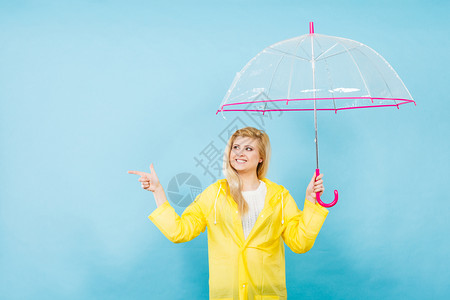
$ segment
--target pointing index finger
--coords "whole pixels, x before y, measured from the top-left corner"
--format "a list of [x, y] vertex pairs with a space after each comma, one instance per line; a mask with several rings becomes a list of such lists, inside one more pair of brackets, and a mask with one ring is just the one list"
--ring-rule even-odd
[[128, 174], [134, 174], [142, 176], [145, 176], [145, 172], [137, 171], [128, 171]]

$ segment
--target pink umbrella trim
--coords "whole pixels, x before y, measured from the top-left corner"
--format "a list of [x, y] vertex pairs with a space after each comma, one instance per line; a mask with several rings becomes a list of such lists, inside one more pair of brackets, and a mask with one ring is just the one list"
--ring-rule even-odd
[[318, 100], [316, 101], [325, 100], [350, 100], [355, 99], [368, 100], [370, 99], [373, 104], [373, 100], [380, 100], [401, 101], [405, 101], [400, 103], [387, 105], [375, 105], [365, 106], [347, 107], [332, 109], [334, 108], [316, 108], [316, 110], [327, 111], [335, 111], [336, 114], [338, 110], [343, 110], [364, 108], [385, 107], [395, 106], [399, 109], [399, 105], [410, 103], [414, 103], [416, 106], [416, 102], [413, 100], [398, 98], [389, 98], [367, 97], [335, 97], [333, 98], [312, 98], [290, 99], [262, 100], [256, 101], [252, 101], [235, 103], [231, 103], [222, 105], [221, 109], [217, 110], [216, 115], [220, 112], [227, 111], [248, 111], [261, 112], [263, 113], [273, 111], [313, 111], [313, 108], [307, 109], [257, 109], [224, 109], [225, 106], [241, 105], [255, 103], [279, 102], [281, 101], [286, 102], [286, 106], [291, 101], [295, 101]]

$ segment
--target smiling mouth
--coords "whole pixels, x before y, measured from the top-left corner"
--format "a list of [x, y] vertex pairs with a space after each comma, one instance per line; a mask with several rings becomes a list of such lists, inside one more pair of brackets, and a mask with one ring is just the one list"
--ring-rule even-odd
[[242, 164], [248, 162], [246, 160], [236, 159], [235, 160], [238, 164]]

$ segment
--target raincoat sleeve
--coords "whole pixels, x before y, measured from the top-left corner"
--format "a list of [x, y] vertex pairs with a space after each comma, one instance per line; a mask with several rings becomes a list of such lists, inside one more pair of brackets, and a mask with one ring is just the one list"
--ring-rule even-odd
[[209, 193], [208, 189], [196, 197], [196, 198], [185, 210], [180, 217], [168, 201], [165, 202], [153, 211], [148, 217], [169, 240], [175, 243], [180, 243], [189, 241], [198, 236], [201, 232], [205, 231], [206, 225], [206, 219], [205, 215], [206, 201]]
[[296, 253], [304, 253], [310, 250], [314, 244], [316, 238], [325, 220], [328, 213], [328, 210], [318, 204], [313, 204], [305, 198], [305, 202], [303, 211], [299, 210], [292, 196], [287, 192], [285, 195], [286, 202], [284, 207], [285, 211], [285, 217], [286, 223], [282, 233], [282, 237], [289, 248]]

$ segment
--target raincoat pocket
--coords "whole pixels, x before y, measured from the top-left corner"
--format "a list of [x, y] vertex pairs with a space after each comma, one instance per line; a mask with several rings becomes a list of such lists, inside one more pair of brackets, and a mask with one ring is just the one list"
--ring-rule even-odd
[[278, 300], [280, 299], [279, 296], [265, 295], [256, 295], [254, 299], [257, 300]]

